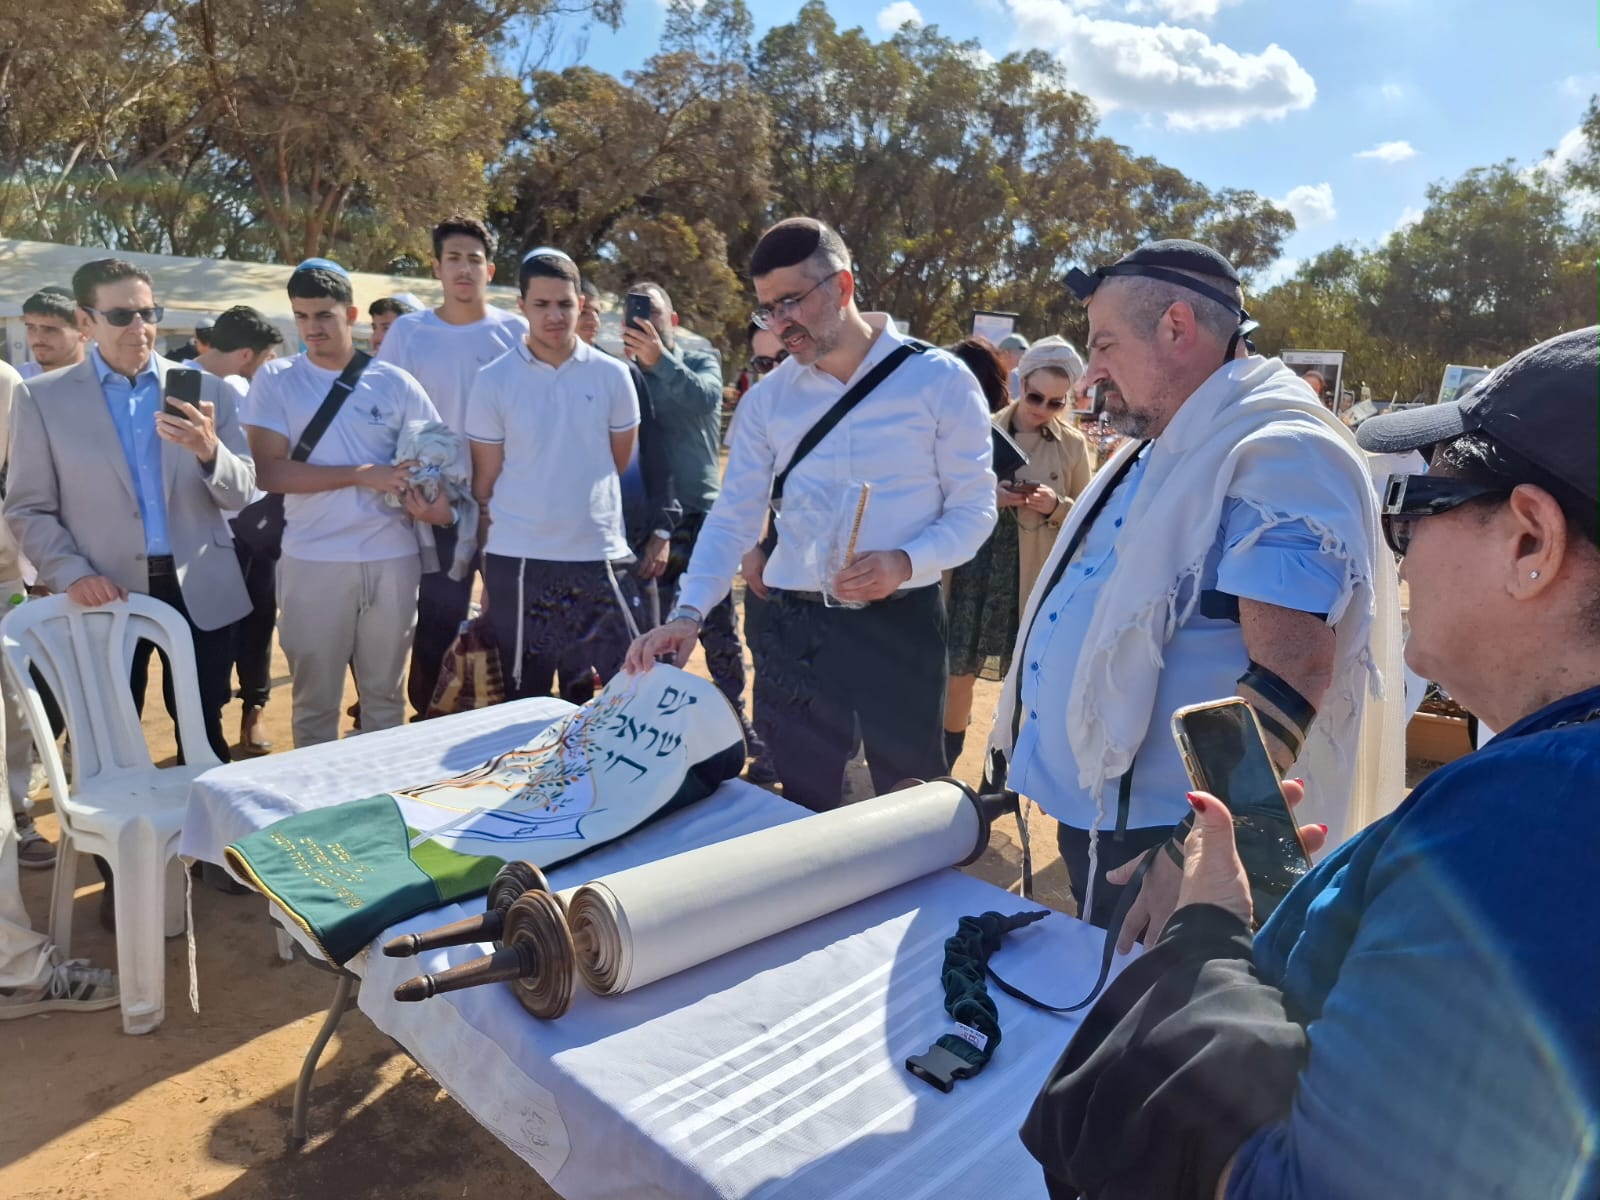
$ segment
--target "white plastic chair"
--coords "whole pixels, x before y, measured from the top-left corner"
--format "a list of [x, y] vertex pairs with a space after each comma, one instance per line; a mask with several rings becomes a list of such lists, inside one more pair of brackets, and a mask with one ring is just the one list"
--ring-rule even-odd
[[[62, 832], [51, 905], [51, 934], [62, 958], [69, 956], [78, 854], [98, 854], [108, 860], [114, 872], [117, 958], [124, 1030], [130, 1034], [151, 1033], [164, 1019], [165, 938], [185, 931], [185, 867], [175, 854], [192, 779], [218, 763], [205, 734], [190, 628], [175, 608], [144, 595], [90, 609], [59, 595], [20, 604], [0, 622], [0, 645], [44, 765]], [[177, 703], [177, 724], [187, 766], [155, 768], [128, 685], [134, 649], [141, 639], [155, 643], [167, 656]], [[73, 780], [67, 779], [30, 666], [36, 668], [63, 712], [72, 748]]]

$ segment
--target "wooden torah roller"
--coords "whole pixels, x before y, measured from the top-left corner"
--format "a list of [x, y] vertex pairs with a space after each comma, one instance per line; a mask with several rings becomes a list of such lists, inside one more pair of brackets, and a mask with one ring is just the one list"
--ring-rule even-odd
[[518, 897], [505, 909], [500, 946], [494, 953], [436, 974], [419, 975], [399, 985], [393, 992], [397, 1001], [420, 1001], [439, 994], [496, 982], [509, 982], [518, 1001], [532, 1015], [548, 1020], [564, 1015], [573, 1000], [577, 975], [577, 952], [561, 902], [547, 891], [530, 890]]
[[499, 870], [491, 884], [486, 897], [486, 911], [481, 916], [471, 917], [424, 932], [399, 935], [384, 944], [383, 953], [389, 957], [412, 957], [426, 950], [491, 941], [498, 949], [502, 948], [506, 915], [515, 901], [528, 892], [550, 893], [550, 887], [544, 873], [534, 864], [523, 861], [509, 861]]

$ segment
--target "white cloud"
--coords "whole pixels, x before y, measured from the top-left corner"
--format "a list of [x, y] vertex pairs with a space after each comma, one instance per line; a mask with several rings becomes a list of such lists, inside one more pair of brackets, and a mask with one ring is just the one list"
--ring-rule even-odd
[[1214, 19], [1221, 8], [1237, 4], [1242, 0], [1128, 0], [1126, 11], [1131, 15], [1154, 13], [1175, 21], [1208, 21]]
[[1331, 183], [1324, 183], [1300, 185], [1294, 188], [1284, 197], [1273, 202], [1279, 206], [1288, 210], [1294, 217], [1299, 229], [1332, 222], [1337, 216]]
[[1394, 226], [1390, 232], [1390, 236], [1399, 233], [1420, 221], [1424, 215], [1425, 210], [1419, 207], [1409, 205], [1404, 207]]
[[1533, 166], [1526, 169], [1522, 172], [1525, 179], [1535, 174], [1545, 174], [1558, 181], [1568, 166], [1581, 157], [1585, 151], [1585, 139], [1582, 130], [1580, 126], [1566, 133], [1552, 152]]
[[918, 26], [925, 24], [921, 12], [911, 0], [895, 0], [877, 12], [876, 20], [879, 30], [887, 34], [892, 34], [908, 23]]
[[1071, 85], [1094, 100], [1104, 112], [1116, 109], [1163, 116], [1168, 128], [1194, 130], [1232, 129], [1256, 119], [1278, 120], [1315, 102], [1315, 81], [1290, 53], [1274, 43], [1259, 53], [1244, 53], [1217, 42], [1201, 31], [1167, 24], [1148, 26], [1090, 17], [1062, 0], [1008, 0], [1016, 25], [1012, 43], [1016, 48], [1044, 49], [1055, 54], [1066, 66]]
[[1404, 84], [1388, 82], [1381, 85], [1378, 90], [1381, 99], [1391, 102], [1398, 102], [1406, 97], [1407, 90]]
[[1395, 164], [1416, 157], [1418, 153], [1409, 142], [1401, 140], [1381, 143], [1369, 149], [1356, 153], [1354, 157], [1361, 159], [1376, 159], [1388, 164]]
[[1600, 92], [1600, 72], [1580, 75], [1576, 74], [1567, 76], [1559, 83], [1558, 88], [1562, 95], [1571, 99], [1586, 100]]

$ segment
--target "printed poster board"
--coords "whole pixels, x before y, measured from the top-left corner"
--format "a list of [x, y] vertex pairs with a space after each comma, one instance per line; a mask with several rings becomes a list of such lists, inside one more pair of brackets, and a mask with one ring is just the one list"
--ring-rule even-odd
[[1338, 350], [1284, 350], [1281, 355], [1282, 361], [1311, 387], [1325, 407], [1336, 413], [1341, 410], [1342, 374], [1346, 352]]

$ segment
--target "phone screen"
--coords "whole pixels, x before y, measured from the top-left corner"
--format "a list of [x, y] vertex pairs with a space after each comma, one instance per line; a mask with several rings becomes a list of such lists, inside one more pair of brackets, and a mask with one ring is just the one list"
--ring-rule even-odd
[[201, 390], [201, 372], [193, 369], [174, 369], [168, 371], [165, 378], [164, 394], [168, 401], [164, 406], [164, 411], [169, 415], [185, 420], [189, 419], [187, 413], [170, 402], [172, 400], [179, 400], [198, 407]]
[[1280, 789], [1278, 778], [1248, 704], [1241, 701], [1180, 711], [1173, 720], [1181, 728], [1180, 745], [1185, 751], [1186, 765], [1196, 786], [1223, 799], [1234, 816], [1237, 847], [1254, 893], [1256, 922], [1262, 922], [1281, 898], [1311, 867], [1294, 820]]

